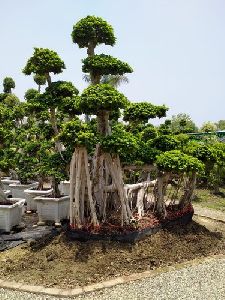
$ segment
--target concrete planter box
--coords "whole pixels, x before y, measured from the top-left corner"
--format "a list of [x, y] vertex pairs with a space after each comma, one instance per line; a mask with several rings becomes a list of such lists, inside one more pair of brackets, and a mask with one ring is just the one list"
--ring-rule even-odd
[[59, 185], [59, 189], [61, 194], [64, 195], [70, 195], [70, 181], [61, 181]]
[[9, 190], [3, 190], [3, 191], [7, 198], [11, 193], [11, 191]]
[[27, 210], [26, 212], [28, 213], [32, 211], [36, 211], [37, 209], [37, 202], [33, 200], [35, 199], [33, 198], [45, 196], [51, 194], [53, 190], [54, 189], [42, 190], [37, 190], [33, 187], [25, 190], [24, 191], [25, 195], [27, 204]]
[[[9, 187], [10, 184], [18, 184], [21, 182], [18, 180], [14, 180], [9, 177], [3, 177], [1, 180], [1, 182], [3, 186], [3, 190], [10, 190], [11, 192], [11, 189]], [[11, 196], [11, 193], [10, 194]]]
[[55, 226], [61, 226], [61, 220], [70, 218], [69, 217], [69, 205], [70, 201], [69, 196], [64, 196], [60, 198], [56, 198], [40, 197], [41, 196], [34, 198], [34, 200], [37, 204], [37, 211], [39, 219], [38, 225], [44, 225], [46, 220], [47, 221], [53, 221], [55, 222]]
[[38, 186], [38, 182], [33, 182], [35, 183], [25, 184], [15, 184], [17, 183], [11, 184], [10, 183], [9, 188], [12, 192], [12, 197], [15, 198], [21, 198], [25, 199], [26, 197], [26, 193], [25, 195], [24, 190], [29, 188], [36, 187]]
[[21, 221], [22, 214], [22, 210], [26, 199], [12, 198], [7, 200], [12, 203], [8, 205], [0, 205], [0, 230], [7, 232], [10, 232], [13, 226], [19, 225]]

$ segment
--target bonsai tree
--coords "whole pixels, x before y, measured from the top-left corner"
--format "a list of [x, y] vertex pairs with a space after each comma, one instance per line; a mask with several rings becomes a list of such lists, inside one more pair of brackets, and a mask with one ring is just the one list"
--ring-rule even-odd
[[[32, 74], [45, 76], [48, 84], [49, 88], [52, 82], [50, 73], [57, 74], [61, 73], [65, 68], [65, 65], [56, 52], [53, 51], [48, 49], [38, 48], [34, 48], [34, 52], [32, 56], [27, 62], [26, 66], [24, 67], [23, 72], [26, 75], [30, 75]], [[56, 122], [56, 111], [54, 106], [53, 105], [50, 109], [50, 119], [55, 135], [58, 135], [58, 130]]]
[[12, 92], [12, 88], [13, 89], [15, 88], [15, 84], [14, 80], [10, 77], [5, 77], [3, 81], [3, 83], [4, 93], [9, 94], [13, 93]]
[[[96, 146], [95, 152], [92, 161], [92, 170], [91, 174], [92, 196], [96, 204], [94, 208], [96, 213], [98, 223], [105, 222], [110, 214], [117, 212], [119, 207], [121, 211], [121, 216], [116, 216], [117, 222], [120, 218], [121, 225], [129, 224], [132, 217], [132, 213], [127, 196], [127, 192], [124, 187], [123, 174], [120, 159], [121, 156], [123, 162], [133, 161], [138, 148], [137, 140], [132, 133], [119, 126], [111, 126], [109, 119], [113, 117], [115, 125], [118, 119], [120, 110], [125, 109], [125, 118], [131, 122], [138, 117], [138, 123], [141, 123], [144, 117], [144, 125], [151, 117], [164, 117], [167, 109], [165, 106], [159, 107], [148, 103], [136, 104], [131, 105], [124, 95], [118, 92], [112, 85], [103, 83], [102, 79], [106, 76], [122, 76], [126, 73], [131, 73], [132, 69], [128, 64], [108, 55], [100, 54], [95, 56], [95, 47], [102, 43], [113, 46], [115, 41], [112, 27], [100, 18], [92, 16], [88, 16], [74, 25], [72, 35], [73, 42], [78, 44], [80, 48], [87, 48], [88, 57], [84, 59], [82, 69], [91, 79], [91, 86], [84, 90], [78, 100], [78, 105], [81, 111], [86, 114], [96, 115], [97, 129], [99, 142]], [[81, 226], [84, 224], [79, 215], [82, 204], [82, 168], [88, 168], [83, 164], [87, 157], [84, 160], [84, 154], [79, 154], [78, 146], [75, 151], [71, 164], [70, 178], [72, 187], [71, 190], [71, 222], [72, 226]], [[130, 156], [124, 152], [128, 145], [135, 149]], [[92, 223], [96, 226], [96, 221]]]
[[[51, 77], [51, 73], [55, 74], [59, 74], [65, 69], [65, 65], [56, 52], [48, 49], [38, 48], [34, 48], [34, 52], [32, 56], [28, 61], [23, 71], [24, 74], [29, 75], [32, 73], [41, 76], [45, 76], [47, 81], [48, 85], [45, 92], [35, 97], [35, 102], [40, 104], [40, 106], [49, 109], [50, 115], [50, 123], [52, 127], [54, 133], [53, 138], [55, 145], [55, 151], [53, 152], [59, 153], [62, 158], [62, 146], [60, 142], [56, 138], [59, 133], [59, 126], [56, 115], [60, 105], [63, 102], [65, 102], [65, 98], [69, 99], [73, 97], [78, 94], [78, 90], [69, 82], [57, 81], [59, 82], [52, 82]], [[58, 187], [59, 177], [52, 174], [52, 184], [54, 192], [54, 196], [58, 197], [60, 193]], [[59, 156], [56, 153], [55, 156]]]
[[[196, 181], [197, 172], [201, 172], [205, 169], [203, 163], [196, 158], [186, 154], [178, 150], [173, 150], [171, 151], [167, 151], [161, 154], [157, 157], [156, 164], [158, 168], [157, 183], [155, 187], [156, 209], [157, 213], [162, 216], [166, 216], [166, 211], [164, 198], [166, 191], [166, 189], [169, 179], [171, 180], [175, 175], [182, 176], [185, 174], [186, 178], [184, 188], [184, 192], [181, 197], [179, 203], [180, 208], [184, 208], [186, 206], [190, 204], [194, 192]], [[178, 196], [178, 188], [177, 192], [176, 196]]]

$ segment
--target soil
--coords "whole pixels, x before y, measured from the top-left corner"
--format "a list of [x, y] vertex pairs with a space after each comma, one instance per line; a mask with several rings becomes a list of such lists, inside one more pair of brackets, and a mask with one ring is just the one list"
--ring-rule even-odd
[[[208, 221], [204, 223], [202, 220], [193, 221], [186, 226], [174, 226], [161, 231], [135, 244], [122, 244], [117, 242], [101, 241], [91, 241], [83, 243], [76, 241], [69, 241], [63, 233], [49, 241], [43, 241], [37, 244], [29, 243], [4, 252], [0, 253], [0, 278], [20, 282], [43, 285], [47, 287], [60, 287], [73, 288], [113, 278], [118, 276], [127, 275], [136, 272], [140, 272], [167, 266], [205, 256], [216, 254], [225, 254], [225, 224], [220, 224], [215, 226], [211, 226], [208, 231], [206, 227]], [[224, 227], [222, 231], [216, 229], [220, 228]]]
[[13, 203], [9, 201], [3, 201], [5, 202], [1, 201], [0, 204], [1, 205], [7, 205], [5, 206], [13, 205]]

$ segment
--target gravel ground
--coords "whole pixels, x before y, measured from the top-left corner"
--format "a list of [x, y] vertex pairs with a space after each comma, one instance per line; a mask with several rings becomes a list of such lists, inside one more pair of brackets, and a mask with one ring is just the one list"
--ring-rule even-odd
[[204, 216], [219, 220], [220, 220], [224, 222], [225, 222], [225, 213], [221, 211], [213, 209], [209, 209], [209, 208], [202, 207], [199, 205], [194, 204], [194, 212], [195, 214]]
[[[225, 259], [219, 258], [221, 259], [214, 259], [197, 265], [189, 266], [185, 268], [164, 273], [152, 278], [147, 278], [130, 283], [121, 285], [72, 298], [61, 298], [66, 300], [71, 299], [90, 300], [94, 299], [103, 300], [116, 300], [120, 299], [133, 300], [144, 299], [159, 300], [163, 299], [168, 300], [174, 299], [178, 300], [182, 299], [193, 300], [221, 300], [225, 299]], [[0, 289], [0, 300], [57, 300], [58, 298], [50, 296], [46, 296]]]

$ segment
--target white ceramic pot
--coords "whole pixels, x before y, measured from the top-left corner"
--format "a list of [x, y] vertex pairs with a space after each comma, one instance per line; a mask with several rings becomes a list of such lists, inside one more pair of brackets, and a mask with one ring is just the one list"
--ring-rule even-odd
[[59, 189], [61, 194], [64, 195], [70, 195], [70, 181], [61, 181], [59, 185]]
[[70, 201], [69, 196], [64, 196], [60, 198], [36, 197], [34, 200], [37, 204], [37, 211], [39, 219], [38, 225], [44, 225], [46, 220], [47, 221], [54, 221], [56, 226], [60, 226], [61, 224], [60, 222], [61, 220], [69, 218], [69, 205]]
[[36, 187], [38, 186], [38, 182], [33, 182], [35, 183], [25, 184], [15, 184], [17, 183], [11, 184], [10, 183], [9, 188], [12, 192], [12, 197], [15, 198], [24, 198], [22, 199], [26, 198], [26, 193], [25, 195], [24, 190], [29, 188]]
[[25, 199], [13, 198], [7, 199], [8, 202], [11, 202], [11, 204], [7, 205], [0, 205], [0, 229], [6, 232], [10, 232], [13, 226], [19, 225], [21, 221], [23, 207], [25, 202]]
[[27, 213], [31, 212], [32, 211], [36, 211], [37, 209], [37, 203], [38, 202], [34, 201], [34, 198], [39, 196], [40, 197], [48, 195], [52, 193], [53, 189], [41, 190], [37, 190], [33, 187], [25, 190], [24, 191], [25, 195], [27, 204]]

